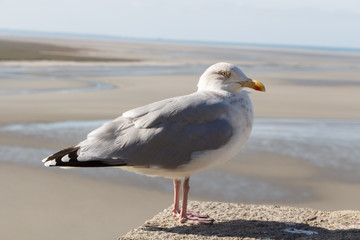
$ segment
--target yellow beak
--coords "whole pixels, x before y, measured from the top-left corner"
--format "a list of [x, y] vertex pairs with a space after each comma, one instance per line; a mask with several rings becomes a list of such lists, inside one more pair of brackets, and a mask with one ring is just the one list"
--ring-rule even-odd
[[242, 82], [242, 84], [244, 87], [248, 87], [255, 90], [265, 92], [265, 86], [260, 82], [256, 80], [248, 79], [250, 80], [246, 82]]

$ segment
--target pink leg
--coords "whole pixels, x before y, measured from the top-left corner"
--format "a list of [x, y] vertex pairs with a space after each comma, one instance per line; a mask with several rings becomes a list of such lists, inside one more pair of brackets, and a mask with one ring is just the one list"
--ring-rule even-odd
[[197, 212], [193, 212], [187, 211], [187, 205], [189, 189], [190, 189], [189, 184], [189, 178], [185, 178], [183, 182], [183, 193], [182, 208], [179, 218], [180, 216], [180, 221], [181, 223], [185, 223], [188, 219], [189, 220], [194, 223], [205, 224], [212, 224], [214, 220], [210, 218], [209, 219], [207, 215], [201, 215], [201, 214]]
[[185, 222], [187, 221], [187, 209], [188, 193], [190, 188], [189, 185], [189, 178], [184, 178], [183, 184], [182, 189], [183, 187], [182, 205], [182, 209], [180, 215], [180, 222], [184, 223]]
[[178, 215], [180, 211], [179, 210], [179, 199], [181, 180], [179, 179], [173, 179], [174, 187], [174, 200], [173, 215], [176, 216]]

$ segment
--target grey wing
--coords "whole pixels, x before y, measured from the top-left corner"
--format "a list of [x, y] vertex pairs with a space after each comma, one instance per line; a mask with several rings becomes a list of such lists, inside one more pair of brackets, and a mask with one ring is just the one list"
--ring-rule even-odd
[[193, 94], [182, 97], [174, 98], [151, 104], [128, 112], [113, 121], [107, 123], [90, 133], [87, 139], [79, 144], [78, 157], [78, 161], [85, 161], [101, 160], [115, 165], [124, 166], [124, 165], [133, 166], [149, 167], [154, 166], [171, 169], [187, 163], [191, 160], [191, 155], [195, 152], [207, 150], [216, 149], [227, 143], [232, 135], [232, 126], [226, 118], [227, 105], [220, 100], [216, 100], [203, 94]]
[[192, 94], [184, 96], [167, 99], [127, 111], [121, 116], [131, 119], [136, 127], [141, 128], [150, 128], [161, 122], [185, 121], [186, 122], [207, 122], [218, 118], [227, 111], [228, 104], [218, 97], [209, 93], [201, 92], [197, 92]]

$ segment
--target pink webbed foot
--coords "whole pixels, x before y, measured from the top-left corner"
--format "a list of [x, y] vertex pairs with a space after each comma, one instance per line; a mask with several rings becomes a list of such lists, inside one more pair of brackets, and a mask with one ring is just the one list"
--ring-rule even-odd
[[186, 216], [182, 216], [180, 212], [173, 211], [173, 215], [177, 217], [179, 217], [179, 221], [182, 223], [189, 222], [187, 223], [196, 224], [202, 224], [209, 225], [213, 223], [215, 221], [207, 215], [203, 215], [198, 212], [187, 211]]

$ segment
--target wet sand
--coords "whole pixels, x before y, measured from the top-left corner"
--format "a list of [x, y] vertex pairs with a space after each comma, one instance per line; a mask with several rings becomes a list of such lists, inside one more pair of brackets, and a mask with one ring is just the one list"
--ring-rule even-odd
[[9, 163], [0, 162], [0, 181], [2, 193], [0, 197], [1, 202], [0, 235], [2, 239], [93, 239], [112, 239], [143, 223], [144, 219], [150, 218], [171, 201], [171, 196], [167, 194], [153, 190], [141, 189], [134, 187], [130, 187], [125, 184], [117, 184], [84, 177], [75, 174], [70, 171], [60, 171], [36, 167], [18, 165]]
[[[99, 91], [59, 92], [45, 92], [47, 90], [89, 87], [92, 83], [66, 78], [49, 79], [45, 76], [28, 79], [0, 78], [1, 91], [13, 91], [26, 89], [45, 90], [37, 93], [0, 95], [1, 126], [15, 123], [52, 122], [75, 120], [95, 120], [112, 119], [129, 109], [168, 97], [186, 94], [195, 91], [198, 78], [208, 65], [221, 61], [228, 61], [240, 66], [248, 76], [261, 81], [267, 86], [267, 93], [251, 93], [256, 118], [287, 118], [360, 119], [360, 62], [359, 53], [348, 53], [248, 47], [212, 46], [134, 42], [108, 42], [69, 40], [51, 40], [52, 44], [75, 48], [87, 48], [81, 54], [103, 57], [133, 58], [143, 60], [138, 62], [119, 62], [31, 61], [2, 61], [0, 66], [12, 67], [19, 66], [30, 68], [64, 66], [90, 67], [95, 66], [181, 66], [185, 64], [195, 68], [186, 74], [160, 74], [121, 76], [106, 76], [86, 77], [92, 81], [113, 84], [114, 88]], [[31, 238], [38, 239], [82, 239], [117, 238], [171, 204], [173, 193], [138, 187], [126, 182], [122, 183], [93, 178], [67, 170], [43, 168], [40, 162], [34, 165], [12, 163], [11, 159], [0, 157], [1, 184], [3, 192], [1, 196], [0, 236], [9, 239]], [[341, 178], [346, 173], [329, 168], [321, 168], [299, 159], [261, 152], [231, 161], [215, 170], [243, 176], [292, 192], [289, 196], [273, 199], [265, 198], [255, 199], [239, 196], [236, 202], [277, 204], [333, 210], [348, 209], [359, 210], [360, 195], [358, 191], [360, 183]], [[1, 145], [42, 148], [55, 151], [75, 143], [70, 141], [60, 143], [22, 136], [11, 136], [0, 132]], [[206, 196], [196, 192], [196, 181], [189, 198], [197, 200], [217, 201], [218, 192]], [[46, 39], [36, 39], [40, 43], [50, 42]], [[172, 181], [163, 180], [171, 186]]]

